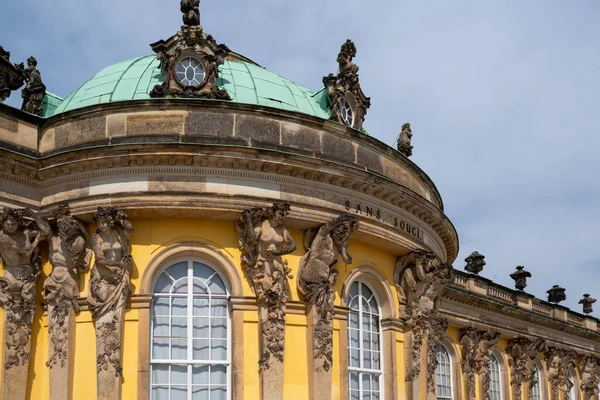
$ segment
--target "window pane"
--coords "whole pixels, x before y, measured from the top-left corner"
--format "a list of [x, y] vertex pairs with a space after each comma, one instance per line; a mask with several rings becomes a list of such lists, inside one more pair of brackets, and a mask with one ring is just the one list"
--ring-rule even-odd
[[169, 318], [167, 317], [155, 317], [153, 320], [153, 333], [154, 337], [168, 337], [169, 335]]
[[187, 400], [187, 387], [185, 386], [171, 386], [171, 395], [170, 400]]
[[167, 316], [169, 315], [169, 297], [155, 297], [153, 300], [153, 309], [154, 315], [158, 315]]
[[227, 311], [228, 307], [227, 300], [225, 299], [213, 299], [211, 303], [211, 315], [214, 316], [223, 317], [227, 317]]
[[169, 391], [168, 387], [153, 387], [152, 390], [152, 399], [155, 400], [169, 400]]
[[203, 338], [208, 339], [209, 335], [209, 319], [207, 318], [194, 318], [194, 323], [193, 336], [196, 338]]
[[225, 385], [227, 381], [227, 377], [226, 368], [224, 365], [213, 365], [211, 368], [210, 375], [210, 379], [211, 385]]
[[209, 381], [209, 366], [207, 365], [203, 365], [199, 366], [193, 366], [192, 375], [192, 383], [195, 384], [199, 384], [208, 385]]
[[209, 400], [209, 389], [204, 387], [194, 387], [192, 390], [192, 399], [195, 400]]
[[180, 280], [173, 284], [171, 291], [172, 294], [187, 294], [188, 290], [188, 279], [184, 278]]
[[193, 340], [193, 359], [196, 360], [209, 360], [209, 340]]
[[217, 338], [226, 339], [227, 337], [227, 320], [223, 318], [213, 318], [212, 321], [211, 334], [211, 338]]
[[162, 360], [169, 359], [169, 339], [154, 339], [152, 349], [153, 354], [152, 355], [154, 359], [160, 359]]
[[212, 340], [211, 351], [211, 358], [212, 360], [216, 360], [223, 361], [227, 359], [227, 341], [225, 340]]
[[182, 384], [184, 385], [187, 384], [188, 376], [187, 378], [188, 368], [186, 365], [172, 365], [171, 368], [171, 382], [169, 382], [173, 385]]
[[212, 388], [211, 391], [210, 399], [213, 400], [226, 400], [226, 389], [224, 388]]
[[168, 384], [169, 378], [169, 366], [164, 364], [159, 364], [155, 365], [152, 365], [152, 385], [161, 384]]
[[176, 337], [183, 338], [187, 337], [187, 318], [181, 317], [173, 317], [171, 320], [171, 337]]
[[187, 359], [187, 339], [171, 339], [171, 359], [178, 360], [183, 360]]
[[194, 316], [209, 316], [209, 311], [211, 300], [209, 297], [196, 297], [193, 299], [194, 309]]
[[166, 274], [162, 273], [159, 277], [156, 282], [154, 288], [154, 293], [169, 293], [173, 282], [171, 278]]
[[171, 315], [178, 316], [187, 316], [187, 297], [173, 297], [171, 300], [172, 307], [171, 311]]

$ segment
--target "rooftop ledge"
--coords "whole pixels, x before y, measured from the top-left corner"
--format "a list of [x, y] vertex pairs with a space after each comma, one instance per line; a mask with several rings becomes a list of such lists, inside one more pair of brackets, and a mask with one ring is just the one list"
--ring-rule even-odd
[[47, 118], [41, 118], [0, 103], [0, 148], [35, 159], [44, 159], [60, 153], [70, 152], [90, 147], [107, 147], [128, 144], [157, 144], [176, 143], [182, 145], [230, 145], [251, 148], [281, 150], [295, 154], [322, 159], [371, 173], [380, 179], [398, 183], [413, 191], [443, 211], [443, 204], [440, 194], [431, 179], [417, 165], [388, 145], [362, 132], [335, 122], [297, 112], [273, 109], [269, 107], [210, 100], [192, 102], [186, 99], [151, 99], [100, 104], [73, 110]]

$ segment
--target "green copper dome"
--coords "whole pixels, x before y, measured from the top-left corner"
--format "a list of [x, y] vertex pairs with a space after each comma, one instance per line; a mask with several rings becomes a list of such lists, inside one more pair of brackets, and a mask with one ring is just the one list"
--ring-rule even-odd
[[[227, 90], [233, 102], [265, 106], [302, 113], [326, 119], [330, 116], [325, 92], [321, 90], [316, 93], [261, 67], [242, 61], [227, 61], [219, 68], [220, 72], [218, 82], [219, 87]], [[44, 117], [47, 117], [75, 109], [98, 104], [121, 101], [144, 100], [150, 99], [149, 93], [154, 86], [163, 82], [163, 74], [160, 68], [160, 64], [155, 55], [150, 55], [121, 62], [105, 68], [57, 105], [59, 97], [53, 98], [52, 107], [45, 107]], [[199, 99], [193, 99], [189, 101], [204, 101]]]

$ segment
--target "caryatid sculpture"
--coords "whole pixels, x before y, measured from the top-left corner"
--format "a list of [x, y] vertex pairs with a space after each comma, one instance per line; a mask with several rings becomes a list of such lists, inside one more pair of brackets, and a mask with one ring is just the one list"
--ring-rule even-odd
[[89, 307], [96, 321], [98, 389], [98, 399], [120, 399], [121, 355], [122, 332], [125, 307], [129, 292], [132, 261], [130, 250], [130, 237], [133, 227], [127, 216], [123, 211], [110, 207], [99, 207], [92, 220], [97, 224], [97, 229], [92, 238], [92, 248], [95, 258], [94, 266], [91, 271], [88, 298]]
[[49, 245], [49, 261], [52, 266], [52, 272], [44, 282], [44, 296], [48, 304], [49, 358], [46, 365], [51, 368], [50, 377], [50, 399], [72, 399], [70, 380], [74, 367], [74, 357], [70, 352], [74, 350], [75, 338], [75, 313], [79, 311], [79, 306], [77, 301], [79, 297], [79, 277], [88, 267], [91, 257], [90, 242], [87, 228], [70, 214], [68, 204], [63, 204], [52, 211], [52, 233], [48, 241]]
[[522, 400], [522, 387], [523, 383], [527, 383], [529, 388], [529, 393], [528, 400], [533, 399], [533, 389], [537, 381], [535, 371], [536, 369], [535, 360], [540, 352], [545, 352], [547, 348], [544, 339], [540, 338], [531, 339], [523, 337], [519, 337], [514, 339], [509, 340], [506, 348], [506, 352], [508, 356], [508, 362], [511, 369], [511, 384], [513, 388], [513, 396], [515, 400]]
[[592, 399], [596, 399], [600, 391], [600, 359], [594, 355], [587, 354], [581, 359], [580, 366], [581, 386], [582, 392], [583, 390], [585, 400]]
[[550, 384], [551, 390], [551, 400], [559, 400], [559, 391], [568, 392], [575, 384], [568, 378], [568, 371], [575, 367], [575, 360], [578, 355], [575, 351], [562, 348], [550, 347], [546, 353], [546, 358], [547, 378]]
[[4, 274], [0, 279], [0, 304], [4, 310], [4, 341], [3, 364], [6, 371], [3, 375], [2, 390], [2, 399], [11, 399], [18, 400], [25, 399], [30, 355], [30, 344], [33, 318], [35, 310], [35, 294], [36, 282], [41, 270], [41, 262], [39, 254], [39, 244], [49, 236], [50, 229], [47, 223], [36, 213], [28, 209], [19, 209], [5, 208], [0, 215], [0, 262], [5, 269]]
[[289, 288], [288, 279], [292, 278], [290, 269], [282, 256], [291, 253], [296, 250], [296, 245], [284, 223], [291, 206], [287, 203], [276, 203], [271, 207], [263, 207], [244, 210], [236, 225], [243, 269], [257, 298], [259, 311], [260, 353], [259, 365], [261, 372], [261, 384], [262, 390], [269, 390], [273, 397], [268, 398], [278, 399], [283, 397], [283, 369], [285, 334], [285, 326], [286, 304], [289, 297]]
[[345, 213], [330, 222], [323, 225], [317, 230], [309, 230], [305, 237], [305, 247], [307, 251], [301, 259], [298, 275], [297, 284], [298, 291], [313, 307], [310, 316], [312, 320], [311, 326], [312, 344], [312, 370], [313, 388], [312, 399], [331, 399], [331, 374], [333, 343], [334, 294], [333, 287], [337, 279], [338, 271], [333, 268], [337, 261], [338, 254], [346, 264], [352, 264], [352, 258], [348, 251], [348, 244], [351, 234], [358, 229], [359, 222], [356, 216]]

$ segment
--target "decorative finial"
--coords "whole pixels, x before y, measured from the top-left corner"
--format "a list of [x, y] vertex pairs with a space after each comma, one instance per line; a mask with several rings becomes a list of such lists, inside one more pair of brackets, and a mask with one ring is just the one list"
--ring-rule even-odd
[[585, 314], [589, 314], [593, 312], [592, 304], [596, 302], [597, 301], [595, 298], [591, 298], [589, 294], [584, 294], [582, 299], [578, 303], [583, 305], [583, 311]]
[[558, 285], [553, 285], [553, 287], [547, 291], [548, 295], [548, 302], [559, 304], [562, 301], [566, 300], [565, 288], [563, 288]]
[[517, 266], [516, 268], [516, 272], [513, 272], [510, 276], [515, 282], [515, 288], [518, 290], [523, 291], [527, 285], [527, 284], [526, 280], [532, 276], [530, 272], [526, 271], [525, 271], [523, 266]]
[[413, 135], [411, 128], [410, 123], [403, 123], [402, 128], [399, 138], [397, 142], [397, 147], [398, 151], [408, 157], [412, 156], [413, 147], [411, 144], [411, 140]]
[[464, 269], [468, 272], [478, 275], [483, 269], [486, 264], [485, 260], [485, 256], [474, 250], [465, 260], [467, 264]]
[[200, 26], [200, 12], [199, 8], [200, 4], [200, 0], [181, 0], [180, 8], [183, 15], [183, 21], [184, 25], [191, 26]]
[[338, 67], [338, 75], [330, 74], [322, 79], [328, 95], [330, 111], [331, 114], [330, 119], [358, 130], [363, 130], [363, 124], [367, 110], [370, 106], [370, 98], [365, 95], [361, 88], [358, 75], [359, 67], [352, 61], [357, 52], [355, 45], [349, 38], [341, 47], [337, 57]]

